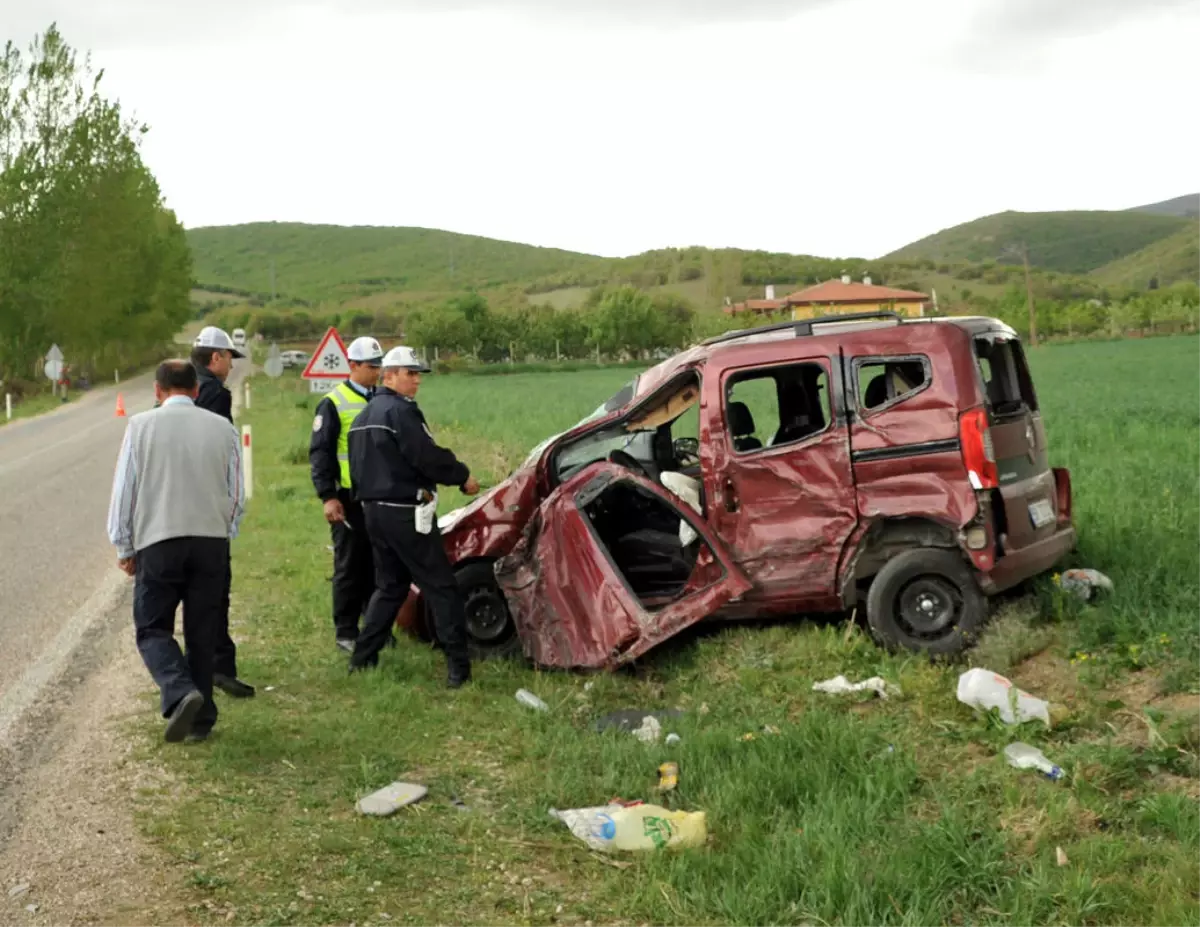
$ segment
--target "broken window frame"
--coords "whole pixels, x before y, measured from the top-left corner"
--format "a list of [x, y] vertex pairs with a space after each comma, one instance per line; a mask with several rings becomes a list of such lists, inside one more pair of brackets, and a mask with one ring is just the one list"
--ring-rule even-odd
[[[853, 357], [851, 361], [851, 382], [853, 386], [854, 405], [859, 417], [864, 419], [890, 409], [910, 399], [931, 387], [933, 374], [931, 361], [926, 354], [904, 354], [902, 355], [866, 355]], [[865, 405], [861, 379], [862, 368], [870, 366], [900, 364], [905, 363], [920, 363], [923, 371], [923, 380], [920, 386], [889, 398], [881, 404], [869, 407]]]
[[[619, 449], [629, 453], [629, 447], [643, 435], [649, 436], [646, 440], [653, 447], [655, 433], [662, 424], [672, 424], [688, 412], [693, 405], [699, 407], [703, 384], [702, 371], [697, 368], [686, 368], [639, 402], [632, 404], [626, 401], [624, 413], [603, 425], [579, 434], [554, 449], [548, 462], [551, 485], [557, 487], [591, 464], [609, 460], [608, 455], [575, 466], [571, 473], [563, 475], [561, 460], [564, 455], [602, 432], [610, 432], [614, 438], [623, 433], [628, 440]], [[632, 422], [644, 419], [660, 406], [668, 403], [685, 389], [693, 385], [695, 389], [695, 398], [674, 418], [651, 429], [629, 431]], [[605, 417], [613, 410], [601, 414], [601, 408], [574, 427]], [[647, 461], [635, 454], [630, 454], [642, 463], [648, 462], [657, 468], [657, 461], [652, 457]], [[608, 402], [616, 400], [626, 390], [636, 385], [638, 377]], [[546, 445], [554, 439], [547, 439]]]
[[[972, 338], [972, 347], [975, 360], [974, 366], [982, 394], [993, 415], [1000, 418], [1039, 412], [1039, 406], [1025, 354], [1019, 339], [981, 334]], [[983, 370], [982, 360], [986, 360], [993, 375], [992, 380], [999, 379], [1004, 395], [1001, 403], [995, 403]], [[1001, 353], [1002, 363], [997, 363], [997, 352]], [[986, 357], [980, 350], [986, 345]]]

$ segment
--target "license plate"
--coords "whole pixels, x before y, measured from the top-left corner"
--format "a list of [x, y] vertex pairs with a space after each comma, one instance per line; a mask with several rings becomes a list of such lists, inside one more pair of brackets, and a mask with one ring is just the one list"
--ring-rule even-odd
[[1040, 528], [1055, 521], [1055, 515], [1053, 507], [1049, 500], [1044, 499], [1033, 503], [1028, 506], [1029, 513], [1032, 523], [1035, 528]]

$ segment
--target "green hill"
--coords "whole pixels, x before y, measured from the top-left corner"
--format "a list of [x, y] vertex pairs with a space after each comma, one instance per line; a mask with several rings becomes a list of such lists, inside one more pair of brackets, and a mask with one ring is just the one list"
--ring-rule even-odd
[[187, 232], [194, 259], [194, 275], [198, 288], [269, 297], [272, 293], [308, 301], [341, 301], [382, 291], [439, 292], [493, 287], [561, 274], [587, 273], [607, 266], [605, 259], [584, 254], [423, 228], [309, 225], [297, 223], [257, 223], [245, 225], [195, 228]]
[[1196, 193], [1174, 198], [1156, 203], [1135, 207], [1131, 211], [1183, 217], [1200, 217], [1200, 193]]
[[[1021, 268], [1012, 264], [827, 258], [772, 252], [693, 247], [660, 249], [622, 258], [608, 258], [428, 229], [262, 223], [238, 226], [196, 228], [188, 233], [195, 269], [193, 301], [199, 314], [234, 303], [244, 311], [278, 298], [277, 309], [297, 308], [297, 304], [362, 313], [399, 313], [444, 302], [468, 289], [477, 289], [497, 309], [516, 309], [532, 304], [549, 304], [561, 308], [582, 305], [595, 285], [629, 284], [652, 291], [682, 295], [701, 311], [717, 312], [725, 302], [763, 296], [769, 284], [779, 298], [795, 289], [848, 274], [857, 280], [868, 274], [875, 282], [928, 293], [934, 290], [945, 305], [959, 308], [1002, 297], [1012, 287], [1025, 285]], [[1096, 277], [1063, 274], [1034, 267], [1034, 293], [1051, 298], [1089, 298], [1099, 294], [1103, 285]]]
[[1092, 276], [1106, 285], [1144, 290], [1148, 288], [1152, 279], [1164, 287], [1180, 280], [1196, 280], [1200, 274], [1200, 224], [1193, 220], [1177, 232], [1138, 251], [1103, 266], [1092, 272]]
[[275, 295], [282, 301], [313, 303], [329, 302], [369, 310], [384, 309], [402, 302], [412, 305], [472, 288], [521, 302], [564, 289], [626, 283], [641, 287], [680, 286], [702, 281], [711, 284], [707, 299], [715, 309], [726, 295], [736, 298], [760, 291], [766, 283], [778, 283], [781, 296], [791, 285], [805, 285], [845, 274], [873, 273], [882, 282], [884, 266], [857, 258], [835, 259], [798, 255], [693, 247], [660, 249], [622, 258], [608, 258], [436, 230], [412, 228], [324, 226], [293, 223], [259, 223], [247, 225], [197, 228], [187, 232], [194, 259], [195, 303], [215, 304], [231, 293], [265, 303]]
[[1027, 245], [1031, 264], [1045, 269], [1068, 273], [1087, 273], [1140, 250], [1179, 231], [1190, 221], [1176, 216], [1136, 211], [1093, 211], [1026, 213], [1007, 211], [943, 230], [885, 256], [885, 260], [915, 261], [1019, 263], [1021, 243]]

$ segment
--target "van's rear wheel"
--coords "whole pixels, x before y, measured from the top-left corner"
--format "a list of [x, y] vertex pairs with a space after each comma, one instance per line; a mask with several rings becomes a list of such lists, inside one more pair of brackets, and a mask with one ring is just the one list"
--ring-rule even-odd
[[923, 548], [906, 551], [889, 560], [873, 579], [867, 597], [868, 622], [877, 640], [889, 647], [940, 654], [957, 654], [974, 644], [987, 618], [987, 602], [972, 573], [961, 556], [947, 550]]
[[456, 571], [456, 578], [465, 603], [469, 644], [474, 658], [480, 659], [515, 654], [520, 648], [520, 642], [503, 593], [496, 581], [491, 562], [475, 562]]

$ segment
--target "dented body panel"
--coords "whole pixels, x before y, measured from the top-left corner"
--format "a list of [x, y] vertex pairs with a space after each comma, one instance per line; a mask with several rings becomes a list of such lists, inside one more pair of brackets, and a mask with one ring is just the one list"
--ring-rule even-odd
[[839, 550], [857, 523], [848, 434], [835, 417], [821, 432], [793, 443], [741, 452], [733, 447], [723, 402], [731, 381], [748, 372], [770, 373], [776, 365], [813, 365], [830, 379], [841, 374], [835, 358], [797, 355], [795, 345], [785, 341], [732, 352], [709, 365], [705, 375], [701, 443], [703, 479], [709, 504], [708, 523], [755, 586], [742, 602], [722, 613], [722, 617], [742, 617], [837, 608], [836, 557], [829, 557], [830, 550]]

